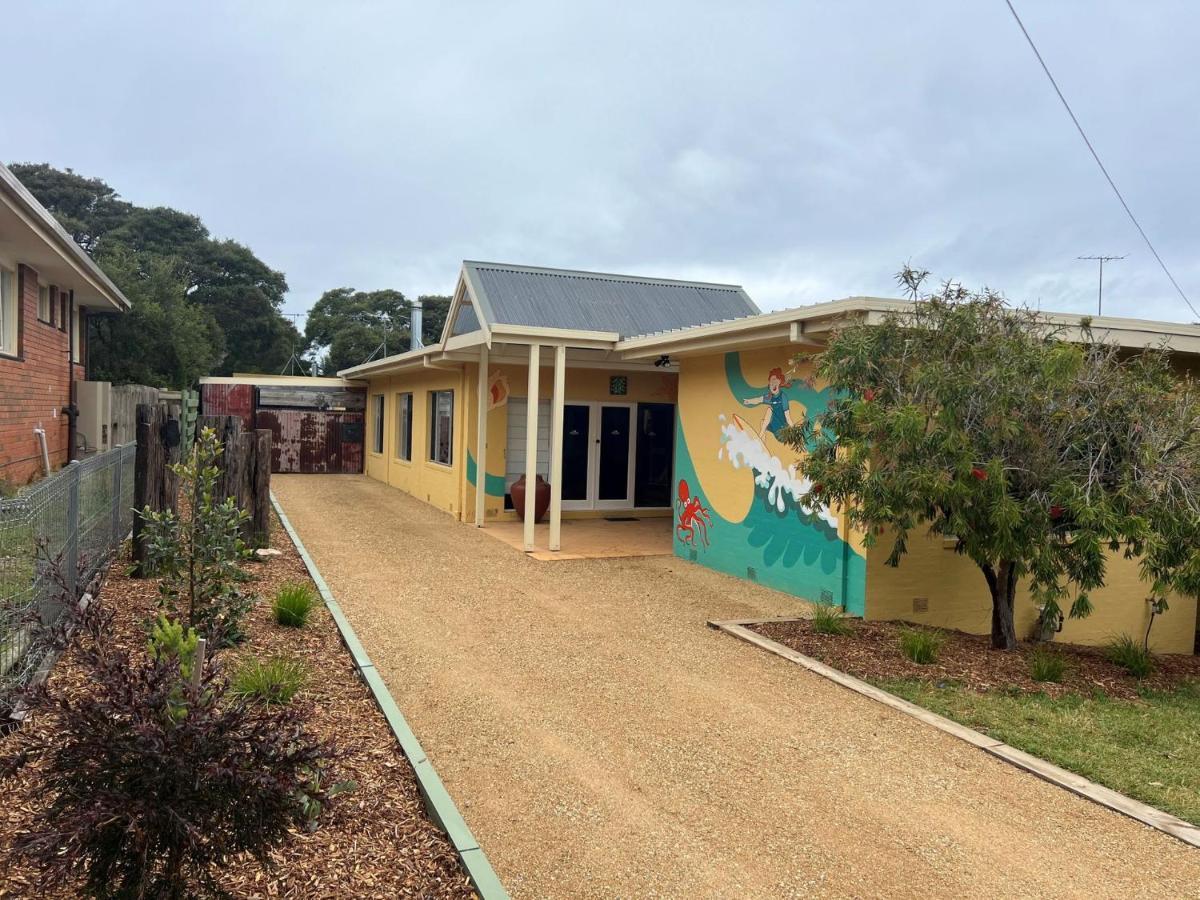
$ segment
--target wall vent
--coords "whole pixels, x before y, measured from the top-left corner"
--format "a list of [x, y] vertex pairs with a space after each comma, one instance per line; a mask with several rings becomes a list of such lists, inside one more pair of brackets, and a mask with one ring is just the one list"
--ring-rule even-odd
[[688, 557], [690, 561], [697, 561], [698, 557], [698, 551], [694, 548], [690, 548], [688, 552]]
[[913, 597], [912, 610], [915, 613], [924, 613], [928, 612], [929, 606], [929, 599], [926, 597]]
[[758, 577], [756, 568], [752, 567], [747, 567], [746, 574], [747, 579], [754, 581], [756, 581]]
[[834, 605], [834, 598], [832, 592], [828, 590], [822, 590], [820, 593], [820, 602], [825, 605]]

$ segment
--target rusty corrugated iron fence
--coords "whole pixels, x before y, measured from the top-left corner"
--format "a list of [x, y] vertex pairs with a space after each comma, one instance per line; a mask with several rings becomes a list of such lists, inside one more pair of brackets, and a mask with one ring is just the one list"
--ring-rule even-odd
[[[5, 707], [14, 690], [26, 684], [41, 662], [47, 648], [41, 639], [42, 625], [55, 623], [65, 609], [68, 597], [77, 599], [100, 568], [111, 559], [133, 526], [135, 444], [130, 443], [70, 464], [11, 499], [0, 500], [0, 709]], [[56, 577], [56, 569], [66, 586], [65, 594]]]

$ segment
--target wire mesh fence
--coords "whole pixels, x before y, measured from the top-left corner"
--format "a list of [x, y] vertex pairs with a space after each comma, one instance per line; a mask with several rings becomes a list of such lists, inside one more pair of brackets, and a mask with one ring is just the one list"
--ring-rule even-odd
[[133, 522], [135, 444], [131, 443], [71, 464], [16, 497], [0, 501], [0, 706], [4, 705], [15, 689], [27, 683], [45, 653], [39, 634], [44, 625], [54, 624], [62, 613], [68, 598], [78, 598], [94, 575], [114, 553], [131, 530]]

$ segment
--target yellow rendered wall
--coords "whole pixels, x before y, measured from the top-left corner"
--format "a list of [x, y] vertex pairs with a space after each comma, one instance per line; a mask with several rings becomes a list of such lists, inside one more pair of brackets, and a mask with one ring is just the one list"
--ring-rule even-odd
[[[468, 522], [475, 520], [475, 456], [477, 448], [477, 364], [465, 364], [460, 371], [422, 369], [369, 380], [365, 474], [401, 489]], [[565, 383], [566, 401], [676, 402], [676, 375], [663, 372], [624, 372], [620, 369], [567, 369]], [[447, 467], [428, 460], [428, 417], [429, 391], [455, 390], [453, 466]], [[487, 413], [487, 473], [495, 479], [504, 479], [507, 432], [507, 397]], [[396, 457], [396, 397], [402, 392], [413, 392], [413, 460], [408, 463]], [[526, 397], [528, 366], [489, 365], [489, 383], [499, 377], [512, 397]], [[374, 453], [373, 397], [382, 393], [385, 397], [384, 453]], [[551, 398], [553, 388], [553, 348], [543, 348], [539, 379], [539, 398]], [[504, 511], [503, 493], [491, 492], [485, 501], [485, 519], [515, 518], [515, 511]], [[628, 377], [628, 394], [619, 396], [609, 395], [609, 376], [619, 374]], [[612, 514], [613, 510], [564, 512], [564, 518]]]
[[[471, 401], [464, 390], [463, 374], [458, 371], [422, 369], [394, 376], [369, 379], [366, 424], [367, 438], [364, 471], [369, 476], [406, 491], [423, 500], [460, 518], [463, 510], [463, 472], [465, 468], [464, 415]], [[454, 390], [452, 465], [446, 466], [429, 460], [429, 393], [436, 390]], [[396, 397], [405, 392], [413, 393], [412, 461], [404, 461], [397, 457]], [[384, 452], [375, 454], [373, 398], [381, 393], [384, 397]]]
[[[676, 403], [678, 378], [673, 373], [641, 371], [626, 372], [616, 368], [572, 368], [568, 366], [565, 377], [565, 399], [567, 403], [601, 401], [637, 403], [642, 402]], [[495, 479], [503, 479], [506, 471], [507, 417], [507, 401], [488, 411], [487, 473]], [[528, 365], [489, 365], [489, 382], [501, 377], [510, 397], [526, 398], [528, 393]], [[544, 346], [541, 351], [538, 392], [539, 399], [552, 399], [554, 348]], [[485, 519], [516, 519], [515, 510], [505, 510], [503, 493], [489, 492], [485, 504]], [[563, 518], [582, 518], [613, 515], [613, 509], [564, 511]], [[475, 486], [472, 479], [465, 484], [467, 520], [474, 521]], [[627, 394], [614, 396], [609, 393], [610, 379], [614, 375], [624, 375], [627, 379]], [[473, 407], [469, 417], [470, 442], [469, 450], [473, 460], [475, 454], [476, 416]], [[473, 403], [478, 367], [470, 364], [468, 378]]]
[[[990, 633], [991, 601], [982, 572], [967, 557], [957, 554], [942, 539], [910, 535], [909, 548], [896, 569], [885, 565], [892, 545], [883, 537], [867, 554], [866, 619], [897, 619], [978, 634]], [[1094, 610], [1086, 619], [1067, 619], [1056, 641], [1092, 645], [1103, 644], [1115, 635], [1128, 634], [1140, 640], [1149, 620], [1146, 584], [1138, 576], [1138, 563], [1119, 554], [1108, 554], [1106, 587], [1090, 594]], [[1193, 653], [1198, 603], [1193, 598], [1171, 597], [1168, 612], [1156, 618], [1151, 632], [1150, 649], [1162, 653]], [[1015, 613], [1016, 628], [1019, 638], [1030, 638], [1038, 614], [1025, 582], [1018, 589]], [[913, 612], [915, 598], [924, 598], [929, 606], [926, 613]]]

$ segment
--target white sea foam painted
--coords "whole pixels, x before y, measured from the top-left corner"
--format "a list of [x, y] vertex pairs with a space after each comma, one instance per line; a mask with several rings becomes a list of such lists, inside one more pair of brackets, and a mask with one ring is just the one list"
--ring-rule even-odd
[[784, 511], [789, 497], [806, 515], [814, 514], [835, 529], [839, 522], [826, 505], [820, 505], [814, 510], [801, 500], [811, 487], [811, 480], [797, 474], [795, 465], [785, 466], [779, 458], [770, 454], [765, 444], [757, 435], [739, 428], [737, 424], [724, 422], [725, 417], [721, 416], [722, 447], [718, 452], [718, 458], [727, 459], [736, 470], [745, 465], [752, 469], [755, 474], [755, 483], [766, 490], [768, 499], [780, 512]]

